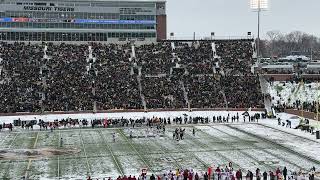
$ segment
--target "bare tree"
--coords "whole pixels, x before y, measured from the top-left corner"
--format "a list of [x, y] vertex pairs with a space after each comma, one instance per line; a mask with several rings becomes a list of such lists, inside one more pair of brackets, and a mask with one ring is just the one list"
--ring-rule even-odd
[[316, 58], [320, 59], [320, 40], [319, 38], [309, 34], [298, 31], [294, 31], [287, 34], [283, 34], [279, 31], [270, 31], [266, 33], [266, 40], [264, 41], [264, 45], [262, 51], [264, 52], [263, 55], [266, 56], [272, 57], [276, 56], [280, 57], [290, 55], [293, 51], [297, 51], [303, 53], [301, 54], [310, 55], [311, 57], [311, 52], [315, 59]]

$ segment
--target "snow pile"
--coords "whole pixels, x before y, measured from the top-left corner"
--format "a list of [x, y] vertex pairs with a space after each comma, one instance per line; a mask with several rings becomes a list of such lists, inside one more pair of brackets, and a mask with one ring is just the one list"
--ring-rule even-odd
[[272, 104], [276, 105], [285, 103], [289, 105], [293, 105], [296, 101], [296, 100], [300, 100], [302, 102], [311, 102], [316, 101], [317, 97], [319, 97], [319, 85], [316, 83], [304, 83], [304, 85], [301, 84], [303, 83], [289, 82], [274, 82], [270, 84], [269, 85], [269, 91], [272, 98]]

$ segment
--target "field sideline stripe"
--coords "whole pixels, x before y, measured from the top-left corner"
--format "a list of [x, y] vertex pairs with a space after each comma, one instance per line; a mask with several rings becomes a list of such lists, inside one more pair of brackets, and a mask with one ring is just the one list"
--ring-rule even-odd
[[111, 148], [106, 141], [101, 131], [102, 130], [98, 130], [98, 132], [100, 135], [102, 139], [108, 150], [111, 154], [114, 162], [115, 162], [116, 165], [118, 170], [123, 177], [125, 175], [123, 171], [123, 169], [119, 163], [118, 159], [115, 156]]
[[[231, 124], [229, 123], [209, 123], [207, 124], [197, 124], [195, 125], [198, 126], [222, 126]], [[22, 134], [26, 134], [34, 132], [40, 132], [46, 133], [44, 132], [48, 132], [51, 130], [41, 131], [39, 130], [41, 129], [35, 129], [31, 131], [30, 131], [12, 132], [12, 134], [17, 134], [15, 133]], [[167, 127], [192, 127], [196, 124], [172, 124], [171, 125], [167, 125]], [[58, 130], [61, 130], [63, 132], [73, 132], [76, 130], [80, 129], [80, 127], [74, 127], [72, 128], [63, 128]], [[234, 123], [231, 125], [235, 125], [252, 124], [258, 124], [256, 123], [247, 122], [245, 123], [240, 122], [238, 123]], [[92, 129], [93, 128], [87, 127], [81, 127], [81, 131], [91, 131]], [[123, 129], [123, 127], [115, 127], [111, 128], [106, 128], [109, 130], [114, 130]], [[144, 129], [148, 126], [144, 125], [140, 127], [135, 127], [135, 129]], [[102, 126], [101, 127], [97, 127], [94, 129], [104, 129]]]

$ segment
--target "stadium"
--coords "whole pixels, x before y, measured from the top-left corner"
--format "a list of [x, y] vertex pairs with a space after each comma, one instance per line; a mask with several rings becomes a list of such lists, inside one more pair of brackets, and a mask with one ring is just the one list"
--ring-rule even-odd
[[0, 0], [0, 179], [59, 179], [74, 180], [83, 179], [152, 180], [183, 179], [246, 180], [310, 179], [320, 179], [320, 134], [319, 117], [320, 39], [313, 35], [299, 32], [284, 34], [268, 31], [266, 39], [260, 38], [260, 14], [268, 5], [268, 0], [251, 0], [251, 8], [258, 12], [258, 38], [248, 31], [242, 37], [216, 37], [214, 31], [207, 37], [180, 38], [167, 30], [167, 0]]

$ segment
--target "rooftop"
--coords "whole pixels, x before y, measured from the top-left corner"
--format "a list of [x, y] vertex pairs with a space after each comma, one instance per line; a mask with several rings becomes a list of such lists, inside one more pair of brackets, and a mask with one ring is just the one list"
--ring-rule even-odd
[[42, 2], [40, 1], [45, 2], [43, 1], [49, 2], [47, 1], [54, 2], [60, 2], [58, 1], [63, 2], [166, 2], [166, 0], [28, 0], [31, 1], [35, 1]]

